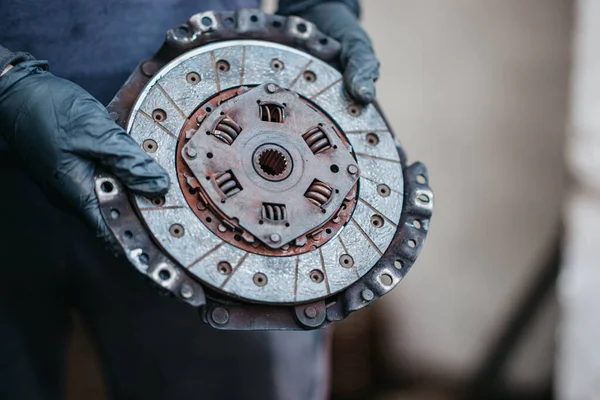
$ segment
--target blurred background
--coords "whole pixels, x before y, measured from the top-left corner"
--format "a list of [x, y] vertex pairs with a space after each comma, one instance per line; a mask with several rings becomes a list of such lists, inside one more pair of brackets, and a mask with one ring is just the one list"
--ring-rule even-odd
[[[556, 283], [561, 258], [560, 247], [565, 241], [564, 205], [573, 184], [566, 177], [565, 147], [573, 100], [571, 86], [578, 17], [583, 11], [574, 1], [562, 0], [363, 0], [363, 21], [382, 63], [378, 98], [411, 161], [420, 160], [428, 164], [431, 184], [436, 194], [435, 212], [428, 239], [420, 258], [401, 286], [371, 307], [354, 314], [346, 321], [336, 325], [333, 350], [332, 395], [333, 399], [551, 399], [600, 399], [600, 377], [592, 377], [597, 389], [574, 395], [570, 378], [560, 379], [559, 373], [578, 363], [576, 357], [557, 357], [562, 341], [570, 338], [556, 335], [560, 327]], [[71, 341], [69, 383], [69, 398], [105, 399], [94, 354], [80, 326]], [[264, 8], [273, 10], [276, 2], [268, 1]], [[600, 372], [600, 365], [591, 365], [587, 369]]]

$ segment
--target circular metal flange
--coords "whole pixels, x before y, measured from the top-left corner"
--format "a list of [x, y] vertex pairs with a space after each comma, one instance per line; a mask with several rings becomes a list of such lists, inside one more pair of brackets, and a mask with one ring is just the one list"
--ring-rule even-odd
[[[322, 59], [334, 61], [340, 45], [318, 32], [311, 23], [292, 17], [271, 16], [251, 9], [232, 13], [202, 13], [191, 18], [185, 29], [171, 30], [161, 51], [136, 72], [108, 108], [141, 147], [170, 173], [172, 186], [162, 199], [133, 198], [133, 208], [115, 180], [102, 174], [96, 182], [102, 213], [132, 262], [140, 263], [140, 254], [132, 252], [127, 233], [134, 227], [153, 237], [145, 246], [154, 248], [168, 260], [157, 266], [154, 259], [145, 259], [144, 273], [183, 300], [201, 284], [210, 294], [203, 314], [205, 321], [220, 329], [312, 329], [345, 317], [348, 313], [366, 305], [395, 286], [414, 262], [428, 230], [433, 196], [427, 184], [427, 172], [421, 163], [406, 168], [403, 152], [397, 147], [392, 133], [376, 105], [358, 106], [345, 93], [340, 72]], [[101, 182], [108, 180], [118, 189], [109, 195], [103, 191]], [[155, 73], [145, 73], [149, 62], [159, 67]], [[109, 218], [113, 209], [126, 218]], [[212, 23], [197, 25], [208, 17]], [[139, 82], [147, 82], [140, 93]]]

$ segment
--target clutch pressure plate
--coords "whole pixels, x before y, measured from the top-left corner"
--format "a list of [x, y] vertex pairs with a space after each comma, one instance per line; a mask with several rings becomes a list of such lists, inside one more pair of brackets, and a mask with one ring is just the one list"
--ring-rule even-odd
[[359, 106], [347, 96], [337, 64], [340, 44], [318, 32], [312, 24], [299, 18], [268, 15], [255, 10], [196, 14], [184, 25], [169, 31], [164, 45], [153, 58], [142, 63], [108, 107], [110, 114], [169, 173], [172, 185], [165, 197], [150, 199], [128, 194], [114, 177], [99, 173], [96, 186], [103, 216], [125, 253], [138, 270], [180, 299], [200, 308], [203, 320], [220, 329], [313, 329], [343, 318], [389, 291], [401, 280], [416, 259], [428, 230], [433, 201], [424, 165], [417, 163], [407, 167], [406, 159], [377, 105]]

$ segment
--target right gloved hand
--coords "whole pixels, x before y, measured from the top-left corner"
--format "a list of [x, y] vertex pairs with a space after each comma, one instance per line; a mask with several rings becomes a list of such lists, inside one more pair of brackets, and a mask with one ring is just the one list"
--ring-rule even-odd
[[113, 174], [129, 189], [136, 193], [151, 197], [165, 194], [169, 186], [169, 177], [166, 171], [141, 149], [139, 145], [111, 119], [102, 104], [80, 87], [71, 82], [57, 77], [48, 72], [47, 63], [42, 61], [24, 61], [15, 66], [0, 77], [0, 134], [21, 159], [32, 176], [49, 197], [85, 219], [96, 231], [97, 235], [110, 242], [112, 237], [101, 215], [94, 188], [94, 174], [97, 166], [101, 166]]

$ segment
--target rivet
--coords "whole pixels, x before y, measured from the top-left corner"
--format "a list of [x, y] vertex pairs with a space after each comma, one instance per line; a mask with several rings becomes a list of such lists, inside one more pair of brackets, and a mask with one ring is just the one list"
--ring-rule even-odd
[[352, 175], [356, 175], [358, 172], [358, 168], [357, 166], [352, 164], [347, 167], [347, 171]]
[[274, 233], [270, 235], [270, 239], [273, 243], [277, 243], [280, 242], [281, 238], [280, 234]]
[[193, 148], [188, 146], [187, 148], [186, 146], [186, 153], [188, 157], [193, 159], [194, 158], [197, 156], [197, 151]]
[[317, 311], [315, 307], [310, 306], [310, 307], [305, 308], [304, 312], [306, 317], [312, 319], [316, 317], [317, 315]]
[[275, 93], [277, 91], [277, 87], [276, 85], [271, 83], [272, 84], [268, 84], [266, 88], [267, 92], [271, 93]]
[[220, 307], [218, 307], [213, 310], [212, 314], [212, 318], [215, 323], [221, 325], [226, 324], [229, 320], [229, 315], [228, 311], [224, 308]]
[[370, 290], [369, 289], [365, 289], [361, 292], [361, 296], [364, 301], [372, 301], [374, 297], [374, 293]]
[[180, 292], [181, 296], [186, 299], [188, 299], [192, 297], [193, 295], [193, 290], [191, 286], [187, 284], [183, 284], [181, 287]]

